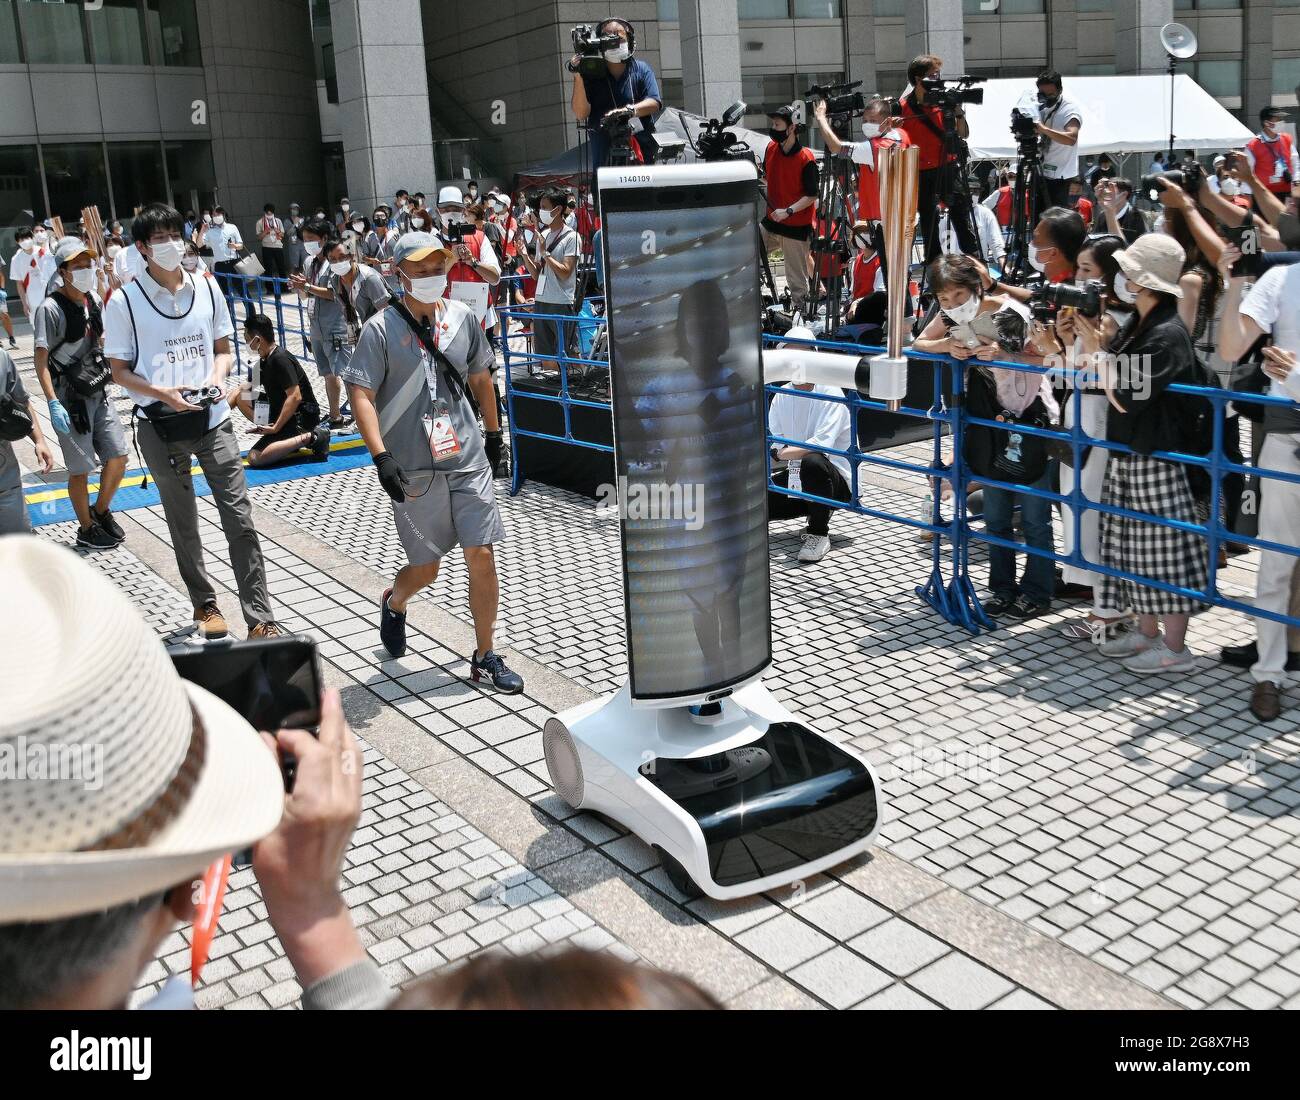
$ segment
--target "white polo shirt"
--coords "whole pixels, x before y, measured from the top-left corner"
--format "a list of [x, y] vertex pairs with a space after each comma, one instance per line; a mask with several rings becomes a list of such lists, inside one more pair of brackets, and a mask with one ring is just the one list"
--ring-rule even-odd
[[[1048, 179], [1067, 180], [1078, 177], [1079, 145], [1066, 145], [1051, 140], [1047, 145], [1043, 157], [1043, 175]], [[1071, 121], [1084, 122], [1083, 113], [1078, 103], [1063, 93], [1055, 108], [1039, 108], [1040, 121], [1053, 130], [1064, 131]]]
[[243, 246], [242, 238], [236, 226], [228, 222], [220, 226], [214, 224], [209, 226], [205, 234], [205, 242], [212, 251], [214, 263], [230, 261], [236, 258], [236, 246]]

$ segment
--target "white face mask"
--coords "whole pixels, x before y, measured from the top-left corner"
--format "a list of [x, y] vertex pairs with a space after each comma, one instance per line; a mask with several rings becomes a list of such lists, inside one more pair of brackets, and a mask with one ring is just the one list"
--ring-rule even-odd
[[421, 217], [413, 217], [411, 220], [411, 224], [412, 228], [418, 230], [423, 228], [425, 224], [425, 219]]
[[617, 49], [604, 51], [604, 57], [606, 61], [615, 63], [625, 61], [630, 57], [631, 53], [630, 49], [626, 43], [622, 43]]
[[107, 259], [112, 260], [122, 251], [121, 246], [113, 245], [106, 250]]
[[440, 212], [439, 216], [443, 225], [448, 227], [460, 223], [463, 219], [460, 212]]
[[351, 270], [352, 264], [350, 260], [342, 260], [344, 261], [332, 262], [329, 264], [331, 271], [336, 275], [341, 277], [347, 274]]
[[341, 211], [345, 213], [349, 212], [351, 208], [349, 203], [345, 202], [341, 204]]
[[313, 257], [319, 254], [321, 247], [321, 243], [317, 241], [305, 241], [303, 244], [305, 254]]
[[217, 226], [221, 226], [225, 224], [225, 219], [224, 215], [216, 215], [213, 219], [213, 223]]
[[34, 241], [37, 246], [42, 246], [48, 241], [48, 235], [44, 232], [39, 231], [34, 233]]
[[354, 221], [352, 224], [352, 228], [355, 232], [360, 233], [364, 230], [364, 222], [360, 221]]
[[168, 241], [150, 244], [150, 257], [157, 266], [166, 271], [175, 271], [180, 265], [185, 252], [184, 245], [178, 241]]
[[869, 122], [862, 122], [861, 127], [862, 133], [864, 137], [869, 139], [880, 136], [881, 131], [881, 127], [879, 123]]
[[547, 225], [552, 223], [557, 212], [555, 208], [539, 209], [539, 218], [542, 224]]
[[1239, 185], [1237, 180], [1229, 177], [1222, 180], [1220, 187], [1221, 193], [1225, 196], [1230, 197], [1235, 197], [1238, 193]]
[[195, 255], [186, 255], [182, 261], [182, 265], [186, 271], [191, 272], [197, 271], [199, 266], [200, 257]]
[[445, 275], [418, 278], [406, 277], [408, 292], [417, 300], [425, 304], [432, 304], [442, 297], [446, 287], [447, 279]]
[[20, 247], [24, 252], [32, 252], [35, 247], [35, 242], [33, 238], [27, 238], [21, 242]]
[[90, 268], [73, 270], [71, 274], [71, 285], [77, 290], [84, 294], [89, 293], [95, 286], [95, 272]]
[[1116, 297], [1122, 302], [1128, 305], [1134, 305], [1137, 301], [1141, 288], [1130, 282], [1122, 271], [1117, 271], [1114, 282], [1114, 289]]
[[203, 222], [206, 224], [210, 224], [212, 220], [212, 216], [206, 213], [203, 217]]
[[1029, 247], [1029, 262], [1034, 269], [1039, 272], [1044, 272], [1047, 264], [1042, 260], [1040, 249], [1031, 243]]
[[965, 324], [970, 322], [979, 314], [981, 306], [981, 300], [980, 296], [972, 294], [968, 300], [959, 306], [944, 309], [943, 311], [948, 318], [956, 324]]

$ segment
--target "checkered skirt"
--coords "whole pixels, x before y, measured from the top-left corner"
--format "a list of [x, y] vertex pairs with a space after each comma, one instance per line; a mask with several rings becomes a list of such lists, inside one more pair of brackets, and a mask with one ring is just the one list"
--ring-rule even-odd
[[[1208, 549], [1204, 539], [1190, 533], [1136, 519], [1102, 513], [1100, 529], [1101, 562], [1108, 567], [1182, 587], [1204, 590], [1208, 582]], [[1181, 466], [1137, 454], [1110, 454], [1102, 497], [1105, 504], [1189, 523], [1199, 523], [1195, 501]], [[1207, 608], [1205, 603], [1116, 577], [1102, 576], [1099, 607], [1132, 608], [1136, 613], [1149, 615], [1194, 614]]]

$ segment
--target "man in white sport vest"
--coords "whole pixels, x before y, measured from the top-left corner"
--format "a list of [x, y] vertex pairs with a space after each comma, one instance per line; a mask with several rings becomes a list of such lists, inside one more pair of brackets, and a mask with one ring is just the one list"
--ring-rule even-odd
[[[137, 438], [151, 476], [158, 487], [179, 569], [191, 599], [199, 632], [206, 639], [222, 638], [229, 632], [216, 602], [215, 588], [204, 567], [191, 467], [197, 457], [219, 512], [250, 637], [273, 637], [282, 633], [272, 618], [261, 548], [254, 526], [243, 465], [224, 394], [227, 376], [233, 363], [233, 324], [215, 280], [210, 274], [191, 274], [181, 267], [185, 251], [182, 216], [172, 207], [153, 203], [136, 217], [131, 234], [146, 265], [138, 277], [111, 297], [104, 311], [104, 347], [115, 381], [134, 396]], [[219, 392], [205, 412], [200, 391], [211, 386]]]

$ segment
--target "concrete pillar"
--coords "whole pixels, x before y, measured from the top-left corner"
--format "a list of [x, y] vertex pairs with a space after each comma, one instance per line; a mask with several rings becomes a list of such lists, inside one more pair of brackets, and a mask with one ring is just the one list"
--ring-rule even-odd
[[1115, 4], [1115, 50], [1116, 70], [1118, 74], [1149, 74], [1167, 72], [1168, 57], [1160, 41], [1160, 31], [1165, 24], [1175, 21], [1174, 0], [1124, 0]]
[[1248, 127], [1258, 130], [1258, 112], [1273, 100], [1274, 7], [1273, 0], [1243, 0], [1242, 67], [1242, 117]]
[[679, 0], [679, 11], [684, 107], [686, 111], [707, 117], [719, 117], [730, 104], [741, 98], [741, 80], [738, 8], [734, 0]]
[[396, 189], [424, 190], [432, 202], [436, 184], [421, 15], [419, 0], [386, 0], [382, 5], [368, 0], [330, 0], [339, 100], [339, 111], [349, 192], [354, 208], [368, 210], [378, 201], [390, 201]]
[[1077, 0], [1047, 0], [1048, 63], [1047, 67], [1063, 74], [1077, 72], [1078, 60], [1077, 29]]
[[906, 63], [923, 54], [934, 54], [942, 59], [944, 74], [959, 75], [965, 72], [963, 0], [911, 0], [906, 10], [905, 25]]
[[873, 0], [843, 0], [843, 13], [844, 50], [846, 77], [848, 81], [863, 81], [862, 91], [869, 95], [882, 89], [877, 88], [875, 36]]

